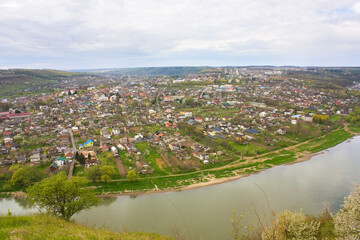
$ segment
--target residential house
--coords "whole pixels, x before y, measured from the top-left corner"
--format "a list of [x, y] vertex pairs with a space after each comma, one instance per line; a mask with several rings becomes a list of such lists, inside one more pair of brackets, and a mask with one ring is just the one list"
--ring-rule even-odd
[[86, 159], [85, 162], [85, 167], [88, 168], [91, 166], [94, 166], [98, 164], [98, 163], [97, 159]]
[[55, 159], [54, 163], [58, 166], [65, 166], [67, 162], [67, 159], [62, 157], [59, 157]]
[[120, 132], [120, 128], [113, 128], [112, 131], [113, 135], [117, 136], [120, 135], [121, 131]]
[[93, 147], [94, 143], [93, 140], [89, 139], [91, 140], [86, 141], [84, 144], [85, 147]]
[[35, 151], [30, 157], [30, 162], [33, 163], [39, 163], [41, 159], [41, 155], [40, 151]]
[[50, 171], [53, 172], [57, 170], [58, 170], [58, 166], [54, 161], [50, 166]]

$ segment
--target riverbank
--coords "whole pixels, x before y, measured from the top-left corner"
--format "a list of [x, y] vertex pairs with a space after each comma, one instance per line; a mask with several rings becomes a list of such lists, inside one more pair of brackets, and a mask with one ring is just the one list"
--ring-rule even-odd
[[[132, 182], [125, 179], [119, 179], [106, 183], [103, 182], [89, 183], [89, 186], [101, 197], [128, 196], [134, 196], [170, 192], [182, 191], [204, 187], [232, 181], [259, 173], [274, 166], [292, 164], [309, 160], [314, 156], [320, 154], [325, 150], [334, 146], [358, 134], [349, 130], [346, 124], [344, 128], [333, 131], [317, 138], [284, 148], [252, 157], [243, 158], [230, 162], [226, 165], [210, 168], [214, 165], [209, 164], [207, 169], [185, 173], [154, 177], [148, 177], [142, 178], [138, 181]], [[10, 193], [3, 196], [17, 196], [24, 193], [18, 191]]]
[[155, 178], [142, 179], [138, 182], [132, 183], [136, 187], [131, 189], [128, 181], [117, 181], [107, 184], [98, 183], [94, 185], [96, 191], [104, 190], [98, 195], [102, 197], [127, 196], [134, 196], [168, 192], [182, 191], [205, 187], [218, 184], [232, 181], [258, 173], [275, 166], [293, 164], [310, 160], [314, 156], [324, 153], [324, 151], [341, 143], [351, 138], [356, 135], [344, 129], [340, 129], [317, 138], [279, 150], [263, 154], [256, 157], [248, 158], [245, 160], [239, 160], [222, 167], [200, 171], [193, 173]]
[[[129, 196], [138, 196], [154, 194], [159, 194], [169, 192], [177, 192], [195, 189], [206, 187], [233, 181], [259, 173], [267, 169], [262, 169], [260, 170], [255, 172], [237, 175], [232, 177], [220, 178], [221, 179], [214, 178], [206, 182], [195, 183], [195, 184], [172, 188], [161, 190], [140, 191], [134, 192], [127, 192], [111, 194], [102, 194], [98, 196], [100, 197], [106, 197]], [[283, 165], [290, 165], [310, 160], [313, 157], [324, 153], [325, 149], [324, 151], [317, 153], [309, 154], [298, 159], [292, 162], [290, 162]]]

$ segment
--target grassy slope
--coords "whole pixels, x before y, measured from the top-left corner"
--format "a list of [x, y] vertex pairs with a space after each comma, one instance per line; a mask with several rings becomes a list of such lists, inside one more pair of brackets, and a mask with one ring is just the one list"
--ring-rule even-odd
[[144, 240], [157, 239], [159, 240], [172, 239], [168, 237], [149, 233], [120, 233], [108, 231], [106, 230], [96, 229], [79, 225], [73, 222], [68, 222], [62, 219], [46, 215], [32, 215], [28, 216], [0, 216], [0, 239], [110, 239], [133, 240]]
[[109, 69], [101, 71], [102, 72], [117, 74], [124, 75], [134, 75], [141, 76], [145, 75], [162, 76], [167, 75], [165, 76], [178, 75], [184, 75], [198, 73], [205, 70], [209, 69], [209, 67], [147, 67], [143, 68], [131, 68], [113, 69]]
[[49, 84], [50, 87], [52, 83], [57, 83], [60, 78], [69, 77], [74, 76], [79, 74], [75, 73], [53, 70], [41, 70], [19, 69], [13, 69], [11, 70], [0, 70], [0, 95], [5, 96], [10, 96], [18, 94], [22, 94], [22, 90], [29, 88], [33, 85], [37, 85], [41, 86], [44, 84]]

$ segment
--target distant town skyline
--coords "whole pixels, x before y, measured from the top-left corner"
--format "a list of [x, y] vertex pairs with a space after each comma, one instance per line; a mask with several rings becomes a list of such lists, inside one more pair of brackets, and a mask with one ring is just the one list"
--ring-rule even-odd
[[252, 0], [124, 0], [120, 1], [100, 0], [86, 0], [76, 1], [70, 0], [54, 1], [38, 0], [1, 0], [0, 5], [0, 68], [100, 69], [107, 68], [174, 66], [204, 66], [281, 65], [304, 66], [360, 66], [360, 1], [349, 0], [337, 1], [308, 0], [298, 1], [272, 0], [268, 1]]

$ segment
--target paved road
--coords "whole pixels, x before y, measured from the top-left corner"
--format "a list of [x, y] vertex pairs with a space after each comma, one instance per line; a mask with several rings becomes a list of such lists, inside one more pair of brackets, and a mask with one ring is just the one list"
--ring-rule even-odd
[[[77, 151], [75, 144], [74, 138], [73, 136], [72, 129], [69, 129], [69, 131], [73, 147], [74, 155], [74, 157]], [[72, 163], [71, 163], [68, 175], [68, 179], [69, 181], [72, 177], [74, 168], [75, 160], [74, 158]]]

